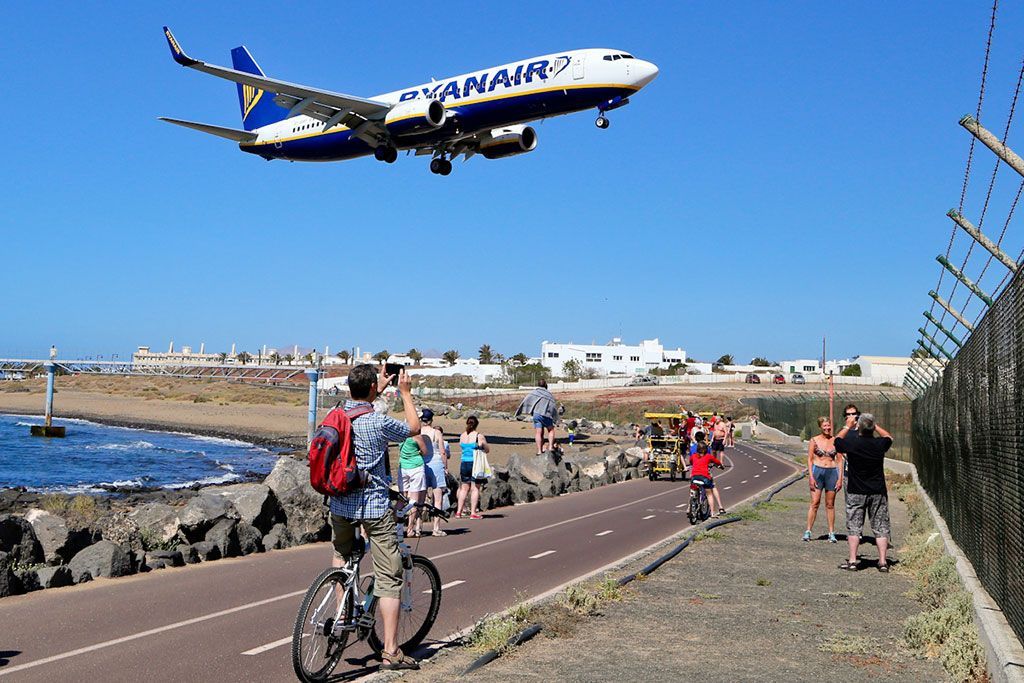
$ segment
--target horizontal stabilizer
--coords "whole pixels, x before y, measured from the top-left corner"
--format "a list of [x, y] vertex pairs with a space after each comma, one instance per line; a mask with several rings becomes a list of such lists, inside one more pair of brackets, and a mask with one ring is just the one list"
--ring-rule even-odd
[[252, 132], [207, 124], [169, 118], [163, 117], [158, 117], [163, 121], [231, 140], [238, 142], [254, 142], [257, 138], [257, 134]]

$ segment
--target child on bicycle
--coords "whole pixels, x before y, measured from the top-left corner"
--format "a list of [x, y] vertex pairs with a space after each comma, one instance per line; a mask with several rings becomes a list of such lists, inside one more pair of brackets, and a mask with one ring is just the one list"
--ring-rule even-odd
[[708, 498], [709, 502], [716, 501], [718, 508], [717, 516], [725, 513], [719, 493], [714, 484], [713, 478], [710, 473], [710, 465], [713, 464], [724, 469], [723, 463], [710, 453], [706, 442], [702, 440], [698, 443], [696, 452], [691, 459], [691, 482], [703, 487]]

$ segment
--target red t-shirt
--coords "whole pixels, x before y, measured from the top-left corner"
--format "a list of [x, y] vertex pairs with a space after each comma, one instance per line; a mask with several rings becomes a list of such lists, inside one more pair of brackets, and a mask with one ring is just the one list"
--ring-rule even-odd
[[691, 463], [692, 469], [690, 474], [691, 478], [695, 476], [702, 476], [711, 478], [709, 466], [712, 463], [722, 467], [722, 463], [711, 453], [703, 454], [694, 454], [691, 458]]
[[688, 417], [686, 421], [686, 433], [689, 434], [691, 433], [696, 423], [696, 417]]

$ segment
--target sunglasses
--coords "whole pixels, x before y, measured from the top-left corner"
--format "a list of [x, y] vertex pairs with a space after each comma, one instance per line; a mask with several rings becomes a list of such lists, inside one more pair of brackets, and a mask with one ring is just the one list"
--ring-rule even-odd
[[848, 417], [852, 416], [855, 417], [859, 417], [860, 413], [845, 413], [844, 415]]

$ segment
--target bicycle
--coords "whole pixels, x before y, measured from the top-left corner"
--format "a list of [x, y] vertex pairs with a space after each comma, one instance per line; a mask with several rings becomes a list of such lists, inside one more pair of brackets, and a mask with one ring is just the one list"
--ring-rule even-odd
[[[326, 569], [313, 582], [300, 605], [292, 635], [292, 660], [294, 671], [300, 680], [310, 682], [324, 681], [332, 673], [349, 644], [365, 640], [378, 656], [383, 650], [383, 627], [376, 620], [377, 597], [374, 593], [374, 576], [361, 578], [360, 562], [367, 550], [368, 542], [357, 528], [354, 548], [344, 566]], [[420, 507], [447, 521], [448, 513], [428, 503], [412, 503], [403, 495], [389, 489], [390, 509], [395, 513], [398, 542], [404, 569], [404, 576], [400, 599], [398, 634], [399, 647], [404, 652], [415, 648], [425, 637], [436, 620], [441, 600], [441, 579], [435, 565], [424, 556], [414, 554], [405, 542], [405, 529], [409, 511]]]
[[[695, 525], [704, 521], [710, 518], [711, 514], [710, 502], [707, 493], [706, 484], [710, 482], [710, 479], [698, 475], [691, 478], [689, 505], [687, 515], [691, 524]], [[723, 466], [718, 469], [724, 469]]]

